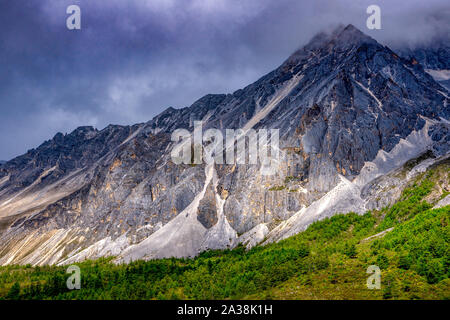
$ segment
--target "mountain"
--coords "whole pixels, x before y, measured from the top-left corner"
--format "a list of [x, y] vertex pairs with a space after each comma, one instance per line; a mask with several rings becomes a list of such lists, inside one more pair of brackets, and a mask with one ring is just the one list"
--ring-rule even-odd
[[[450, 216], [450, 205], [442, 204], [442, 190], [450, 190], [448, 175], [450, 168], [450, 157], [434, 163], [408, 182], [399, 200], [394, 204], [379, 211], [371, 211], [361, 215], [353, 213], [337, 215], [314, 223], [305, 231], [279, 242], [246, 250], [242, 246], [229, 250], [218, 250], [205, 252], [192, 259], [162, 259], [121, 264], [111, 263], [111, 257], [78, 263], [83, 278], [80, 290], [69, 290], [65, 287], [67, 266], [10, 266], [0, 267], [0, 299], [79, 300], [178, 299], [194, 300], [225, 299], [297, 299], [303, 300], [332, 299], [352, 300], [395, 299], [445, 299], [449, 298], [448, 259]], [[382, 272], [380, 290], [368, 290], [366, 268], [376, 264]], [[411, 161], [382, 178], [385, 182], [394, 181], [409, 173], [418, 162], [425, 161], [422, 157]], [[378, 183], [381, 189], [389, 186]]]
[[399, 48], [399, 53], [406, 58], [421, 64], [424, 68], [426, 72], [430, 74], [431, 76], [448, 90], [450, 87], [450, 54], [449, 37], [445, 38], [437, 38], [432, 40], [432, 44], [418, 45], [412, 48]]
[[[304, 47], [295, 52], [279, 67], [252, 84], [231, 94], [207, 95], [188, 107], [180, 109], [169, 108], [148, 122], [131, 126], [110, 126], [100, 131], [90, 127], [82, 127], [67, 135], [58, 134], [51, 140], [0, 167], [0, 264], [64, 264], [111, 255], [119, 262], [153, 258], [194, 256], [203, 250], [232, 248], [241, 243], [248, 247], [279, 241], [304, 230], [312, 223], [338, 213], [357, 212], [381, 208], [397, 201], [407, 183], [432, 164], [447, 157], [450, 149], [448, 91], [436, 82], [419, 63], [404, 58], [352, 26], [337, 27], [333, 32], [318, 34]], [[171, 158], [173, 130], [183, 128], [192, 132], [195, 120], [203, 120], [203, 129], [279, 129], [281, 158], [278, 172], [270, 177], [261, 173], [260, 164], [213, 165], [199, 164], [176, 165]], [[416, 157], [422, 159], [400, 179], [388, 175]]]

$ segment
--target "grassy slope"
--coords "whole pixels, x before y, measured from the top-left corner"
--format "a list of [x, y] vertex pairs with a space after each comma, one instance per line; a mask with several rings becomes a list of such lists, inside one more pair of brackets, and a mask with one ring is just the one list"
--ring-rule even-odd
[[[450, 247], [450, 206], [435, 210], [427, 201], [433, 193], [438, 192], [441, 197], [446, 194], [438, 182], [449, 178], [449, 167], [448, 163], [420, 175], [415, 184], [404, 190], [401, 199], [394, 206], [375, 212], [369, 212], [362, 216], [355, 214], [339, 215], [313, 224], [305, 232], [275, 244], [246, 251], [241, 247], [233, 250], [206, 252], [194, 259], [167, 259], [144, 262], [139, 261], [126, 265], [113, 265], [110, 258], [80, 263], [82, 281], [81, 290], [69, 291], [66, 287], [65, 267], [46, 266], [42, 267], [20, 266], [0, 267], [0, 298], [43, 299], [273, 299], [450, 299]], [[382, 270], [382, 290], [370, 290], [366, 288], [367, 266], [377, 264]], [[366, 239], [390, 228], [394, 229], [384, 235]]]

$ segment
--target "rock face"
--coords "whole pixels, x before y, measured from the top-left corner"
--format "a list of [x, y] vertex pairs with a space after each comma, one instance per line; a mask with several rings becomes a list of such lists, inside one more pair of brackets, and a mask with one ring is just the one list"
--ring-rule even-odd
[[[264, 242], [277, 241], [301, 231], [314, 221], [341, 212], [360, 212], [387, 204], [397, 198], [400, 192], [385, 193], [386, 202], [376, 200], [380, 184], [395, 180], [389, 174], [409, 160], [429, 152], [434, 160], [446, 157], [450, 150], [448, 91], [436, 82], [419, 63], [405, 59], [350, 25], [314, 37], [305, 47], [297, 51], [278, 68], [247, 87], [228, 95], [207, 95], [189, 107], [181, 109], [170, 108], [146, 123], [129, 126], [110, 126], [100, 131], [89, 127], [82, 127], [67, 135], [58, 134], [37, 148], [0, 166], [0, 264], [64, 264], [113, 254], [120, 261], [178, 256], [193, 256], [203, 250], [230, 248], [242, 243], [248, 247]], [[274, 175], [263, 175], [259, 164], [175, 164], [171, 158], [173, 131], [181, 128], [193, 131], [195, 121], [203, 120], [203, 129], [279, 129], [281, 156], [278, 169]], [[410, 175], [401, 181], [407, 181], [420, 171], [420, 167], [411, 169]]]
[[414, 63], [420, 63], [429, 74], [437, 81], [448, 90], [450, 89], [450, 48], [449, 44], [450, 38], [448, 35], [445, 37], [440, 37], [432, 41], [432, 45], [428, 46], [420, 46], [413, 48], [402, 48], [398, 50], [400, 54]]

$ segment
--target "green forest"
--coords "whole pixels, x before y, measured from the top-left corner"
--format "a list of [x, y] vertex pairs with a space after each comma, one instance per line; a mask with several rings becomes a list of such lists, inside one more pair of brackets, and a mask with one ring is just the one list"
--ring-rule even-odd
[[[436, 210], [425, 199], [436, 187], [436, 170], [429, 170], [404, 190], [398, 202], [379, 211], [371, 211], [361, 215], [353, 213], [334, 216], [312, 224], [306, 231], [280, 242], [247, 250], [243, 246], [230, 250], [205, 252], [193, 259], [167, 259], [135, 262], [119, 265], [113, 263], [112, 257], [77, 264], [81, 270], [81, 290], [70, 290], [66, 288], [67, 267], [49, 266], [10, 266], [0, 267], [0, 299], [446, 299], [450, 298], [450, 246], [450, 205]], [[369, 265], [377, 265], [381, 270], [381, 289], [368, 289], [366, 283], [369, 276], [366, 272]], [[449, 193], [441, 190], [441, 199]], [[443, 177], [448, 180], [448, 168]]]

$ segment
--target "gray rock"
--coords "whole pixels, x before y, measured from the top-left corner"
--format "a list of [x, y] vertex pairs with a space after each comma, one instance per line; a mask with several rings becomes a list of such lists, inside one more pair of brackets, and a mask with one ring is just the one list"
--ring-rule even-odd
[[[231, 248], [243, 241], [250, 248], [266, 238], [269, 243], [304, 230], [310, 223], [339, 212], [359, 212], [384, 205], [397, 196], [402, 184], [400, 180], [387, 174], [429, 149], [436, 158], [449, 153], [449, 124], [448, 91], [436, 82], [419, 63], [407, 60], [350, 25], [314, 37], [309, 44], [296, 52], [279, 67], [252, 84], [231, 94], [207, 95], [188, 107], [181, 109], [170, 108], [146, 123], [129, 126], [110, 126], [100, 131], [90, 127], [82, 127], [67, 135], [59, 134], [35, 149], [0, 166], [0, 264], [23, 263], [41, 264], [70, 262], [107, 255], [117, 255], [119, 261], [177, 256], [193, 256], [203, 250]], [[174, 145], [169, 136], [176, 129], [183, 128], [192, 131], [195, 120], [204, 120], [203, 129], [280, 129], [281, 159], [279, 170], [274, 176], [261, 175], [260, 165], [174, 165], [170, 153]], [[383, 193], [387, 200], [375, 201], [377, 192], [389, 184], [399, 185], [397, 190]]]

